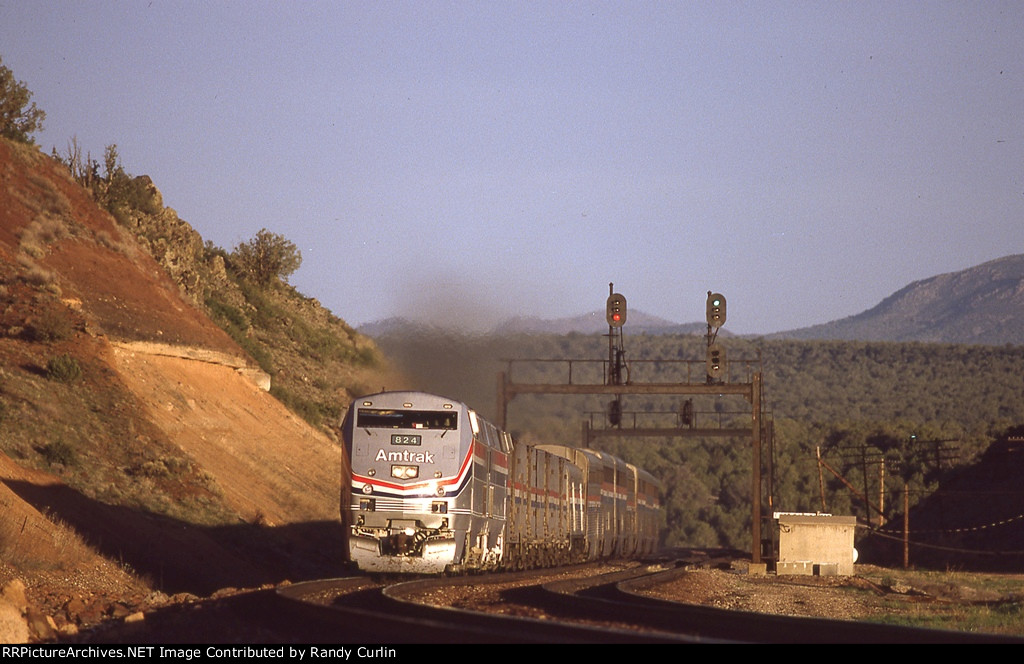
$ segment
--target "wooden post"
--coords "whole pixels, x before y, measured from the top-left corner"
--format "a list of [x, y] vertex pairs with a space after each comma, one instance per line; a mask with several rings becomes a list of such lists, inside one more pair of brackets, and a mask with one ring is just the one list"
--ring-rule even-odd
[[862, 472], [864, 488], [865, 504], [866, 502], [865, 510], [867, 526], [870, 529], [872, 522], [870, 506], [868, 502], [869, 490], [869, 480], [867, 464], [866, 450], [866, 446], [861, 446], [862, 464]]
[[827, 512], [826, 498], [824, 488], [822, 468], [822, 461], [820, 449], [820, 446], [816, 446], [816, 451], [819, 480], [819, 487], [821, 507], [821, 512]]
[[879, 497], [879, 527], [885, 526], [886, 520], [884, 513], [885, 507], [885, 459], [883, 455], [880, 462]]
[[906, 481], [904, 484], [904, 509], [903, 532], [903, 565], [904, 569], [909, 568], [909, 485]]
[[761, 375], [759, 371], [753, 374], [751, 386], [752, 434], [752, 477], [752, 537], [753, 541], [752, 554], [752, 564], [758, 564], [762, 563], [761, 548], [761, 440], [761, 423], [760, 419], [761, 401]]

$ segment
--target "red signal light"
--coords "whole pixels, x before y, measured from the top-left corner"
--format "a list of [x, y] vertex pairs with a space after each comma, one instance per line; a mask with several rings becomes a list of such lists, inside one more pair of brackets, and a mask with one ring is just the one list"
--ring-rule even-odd
[[609, 325], [613, 327], [620, 327], [625, 323], [627, 310], [626, 305], [626, 299], [620, 294], [614, 293], [607, 299], [606, 314], [606, 318]]

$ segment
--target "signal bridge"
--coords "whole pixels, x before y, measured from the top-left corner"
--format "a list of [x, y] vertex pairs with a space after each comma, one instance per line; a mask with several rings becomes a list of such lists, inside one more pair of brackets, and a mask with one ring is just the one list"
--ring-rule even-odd
[[[625, 361], [622, 332], [627, 313], [625, 297], [611, 290], [607, 310], [609, 349], [608, 360], [580, 359], [532, 359], [506, 360], [507, 368], [498, 375], [497, 398], [498, 427], [508, 430], [508, 403], [520, 394], [579, 395], [610, 395], [615, 397], [607, 413], [609, 427], [593, 427], [593, 415], [583, 422], [583, 446], [589, 448], [593, 440], [602, 437], [673, 437], [677, 436], [708, 437], [750, 437], [752, 453], [752, 563], [761, 564], [762, 494], [761, 440], [772, 440], [772, 426], [763, 416], [760, 360], [726, 361], [724, 348], [716, 342], [718, 329], [725, 321], [726, 303], [723, 295], [709, 291], [707, 300], [708, 350], [705, 361], [683, 360], [657, 360]], [[707, 426], [708, 411], [694, 411], [692, 398], [680, 404], [676, 426], [639, 426], [641, 413], [623, 412], [621, 399], [624, 395], [743, 396], [750, 405], [750, 427], [725, 426], [720, 418], [717, 426]], [[542, 374], [544, 382], [518, 382], [515, 377], [517, 367], [532, 365], [531, 375]], [[772, 501], [769, 487], [769, 506]], [[675, 380], [666, 382], [666, 376]]]

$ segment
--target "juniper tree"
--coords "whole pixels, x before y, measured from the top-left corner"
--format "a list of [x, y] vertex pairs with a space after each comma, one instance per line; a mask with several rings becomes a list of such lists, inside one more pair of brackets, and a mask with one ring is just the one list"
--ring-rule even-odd
[[0, 136], [13, 140], [30, 144], [34, 142], [30, 135], [42, 129], [42, 123], [45, 118], [45, 113], [36, 107], [35, 103], [30, 101], [32, 94], [23, 82], [15, 80], [14, 76], [10, 69], [2, 65], [2, 59], [0, 59]]
[[231, 258], [235, 265], [245, 276], [261, 286], [267, 286], [276, 278], [286, 281], [288, 276], [295, 272], [301, 264], [301, 253], [292, 242], [280, 235], [272, 233], [265, 228], [260, 230], [252, 240], [238, 245], [231, 254]]

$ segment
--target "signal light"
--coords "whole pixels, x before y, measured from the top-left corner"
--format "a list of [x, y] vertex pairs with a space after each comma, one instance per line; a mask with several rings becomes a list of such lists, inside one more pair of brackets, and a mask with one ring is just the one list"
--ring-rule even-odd
[[694, 418], [693, 403], [692, 399], [688, 399], [682, 403], [680, 410], [681, 422], [683, 426], [692, 427], [694, 423]]
[[625, 297], [618, 293], [614, 293], [609, 296], [606, 306], [606, 317], [608, 324], [612, 327], [622, 327], [626, 320], [627, 309]]
[[620, 426], [622, 418], [622, 407], [621, 402], [617, 399], [608, 403], [608, 417], [610, 425], [616, 427]]
[[706, 306], [706, 317], [708, 325], [716, 329], [724, 324], [726, 317], [726, 301], [724, 296], [719, 293], [713, 293], [709, 291]]
[[707, 349], [706, 368], [706, 372], [709, 379], [719, 379], [723, 373], [725, 368], [725, 348], [716, 343], [708, 345]]

